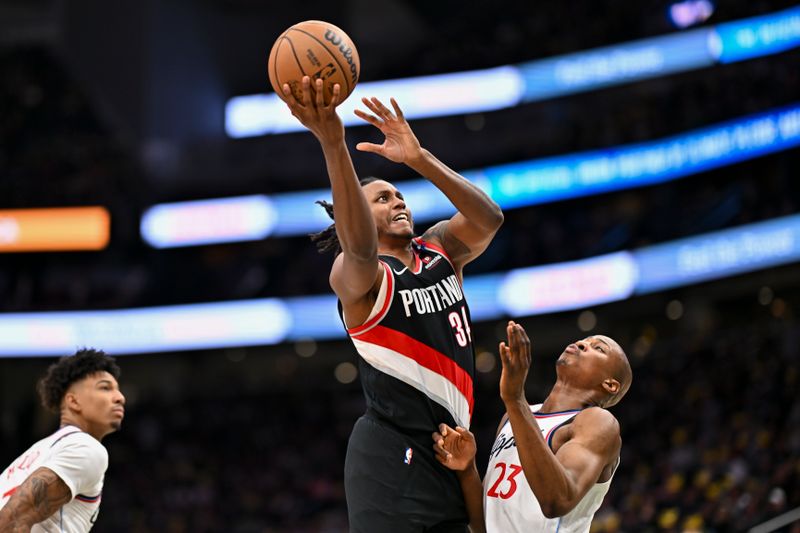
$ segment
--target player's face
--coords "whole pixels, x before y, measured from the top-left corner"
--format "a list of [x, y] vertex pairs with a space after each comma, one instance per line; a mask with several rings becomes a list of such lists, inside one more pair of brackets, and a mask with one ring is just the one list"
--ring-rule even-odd
[[601, 335], [597, 335], [582, 339], [568, 345], [562, 353], [557, 362], [558, 366], [571, 366], [579, 369], [589, 378], [597, 377], [602, 379], [615, 364], [621, 350], [614, 340]]
[[379, 236], [383, 235], [408, 239], [413, 238], [413, 219], [401, 193], [391, 184], [382, 180], [378, 180], [363, 186], [363, 191], [370, 206], [378, 231]]
[[103, 436], [119, 429], [125, 412], [125, 398], [119, 388], [117, 380], [108, 372], [102, 371], [90, 375], [72, 385], [70, 391], [75, 397], [75, 404], [77, 412], [90, 429], [91, 434]]

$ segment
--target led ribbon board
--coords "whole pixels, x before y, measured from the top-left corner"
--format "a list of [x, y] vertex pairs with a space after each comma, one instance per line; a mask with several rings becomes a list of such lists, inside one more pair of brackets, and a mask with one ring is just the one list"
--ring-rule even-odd
[[[345, 125], [365, 124], [352, 114], [362, 97], [376, 96], [387, 102], [390, 96], [399, 97], [406, 117], [412, 119], [492, 111], [525, 103], [593, 90], [676, 73], [775, 54], [800, 46], [800, 7], [794, 7], [780, 12], [692, 30], [518, 64], [482, 70], [403, 79], [360, 83], [338, 110]], [[303, 128], [276, 94], [267, 93], [233, 97], [225, 105], [225, 127], [228, 137], [235, 138], [299, 131]]]
[[[793, 215], [653, 246], [570, 262], [538, 266], [466, 278], [464, 285], [473, 320], [480, 321], [510, 316], [524, 316], [572, 310], [626, 299], [632, 296], [717, 279], [800, 260], [800, 215]], [[81, 346], [96, 346], [115, 354], [163, 352], [243, 346], [265, 345], [310, 338], [318, 340], [341, 338], [345, 335], [334, 295], [316, 295], [286, 299], [266, 299], [107, 311], [84, 311], [0, 314], [0, 356], [12, 357], [66, 354]]]

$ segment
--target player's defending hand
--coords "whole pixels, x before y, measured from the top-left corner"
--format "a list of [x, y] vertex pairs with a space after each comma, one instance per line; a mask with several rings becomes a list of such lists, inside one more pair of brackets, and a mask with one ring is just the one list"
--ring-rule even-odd
[[502, 364], [502, 371], [500, 381], [500, 395], [504, 402], [516, 401], [525, 399], [524, 386], [531, 363], [531, 342], [523, 327], [510, 320], [507, 326], [508, 345], [502, 341], [499, 345], [499, 351]]
[[385, 136], [384, 144], [378, 144], [363, 142], [357, 144], [356, 149], [360, 151], [376, 153], [394, 162], [407, 164], [420, 156], [422, 152], [420, 144], [394, 98], [389, 99], [395, 112], [388, 109], [378, 98], [373, 97], [370, 99], [362, 97], [362, 103], [374, 114], [370, 114], [358, 109], [354, 111], [357, 116], [379, 129]]
[[340, 94], [341, 88], [338, 83], [333, 86], [333, 94], [329, 104], [325, 106], [323, 90], [323, 79], [314, 80], [315, 85], [312, 89], [310, 76], [303, 76], [302, 85], [303, 92], [302, 101], [298, 101], [292, 93], [289, 85], [285, 83], [282, 88], [285, 99], [291, 112], [306, 128], [310, 130], [321, 143], [342, 140], [344, 136], [344, 126], [336, 111], [336, 107], [340, 101]]
[[451, 428], [446, 424], [440, 424], [438, 432], [434, 432], [432, 436], [434, 443], [433, 447], [438, 461], [449, 469], [457, 471], [463, 471], [473, 465], [477, 449], [474, 435], [468, 430], [461, 427]]

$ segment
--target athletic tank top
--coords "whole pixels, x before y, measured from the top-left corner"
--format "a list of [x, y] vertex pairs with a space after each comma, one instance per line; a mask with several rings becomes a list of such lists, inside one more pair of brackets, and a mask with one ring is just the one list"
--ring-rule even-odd
[[[511, 425], [508, 420], [501, 429], [491, 450], [489, 462], [484, 480], [484, 505], [487, 533], [539, 532], [550, 533], [589, 533], [593, 516], [602, 503], [604, 497], [610, 487], [611, 479], [602, 483], [596, 483], [572, 511], [559, 518], [546, 518], [542, 512], [539, 503], [529, 485], [522, 469]], [[530, 406], [547, 444], [552, 448], [552, 437], [556, 430], [574, 418], [581, 410], [576, 410], [553, 413], [543, 413], [539, 411], [541, 404]]]
[[444, 250], [418, 238], [412, 241], [415, 267], [409, 268], [396, 257], [380, 254], [379, 259], [385, 273], [376, 302], [367, 320], [360, 326], [348, 329], [348, 333], [360, 357], [360, 376], [369, 412], [408, 434], [419, 432], [428, 436], [443, 422], [469, 428], [473, 404], [474, 351], [471, 335], [469, 310], [456, 272]]
[[14, 494], [33, 472], [42, 467], [52, 470], [70, 490], [72, 498], [47, 518], [30, 529], [31, 533], [86, 533], [90, 531], [98, 516], [105, 475], [108, 463], [108, 454], [105, 448], [98, 440], [74, 426], [66, 425], [51, 435], [34, 444], [6, 468], [0, 475], [0, 510], [6, 505]]

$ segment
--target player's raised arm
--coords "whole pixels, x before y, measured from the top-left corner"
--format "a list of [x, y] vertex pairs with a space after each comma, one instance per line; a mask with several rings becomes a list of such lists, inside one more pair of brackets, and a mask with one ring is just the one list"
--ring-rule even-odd
[[325, 159], [332, 190], [334, 217], [337, 235], [343, 254], [337, 258], [331, 274], [331, 285], [343, 304], [347, 305], [362, 298], [373, 288], [382, 271], [378, 269], [377, 250], [377, 232], [371, 213], [355, 171], [344, 138], [344, 127], [335, 109], [339, 102], [340, 88], [338, 84], [334, 86], [332, 98], [329, 105], [324, 104], [322, 79], [317, 79], [312, 90], [310, 77], [306, 76], [302, 79], [303, 101], [299, 102], [293, 97], [288, 84], [283, 85], [284, 96], [293, 115], [316, 136], [321, 145]]
[[450, 168], [421, 146], [406, 120], [397, 102], [391, 98], [393, 112], [376, 98], [363, 98], [362, 102], [373, 114], [355, 110], [358, 116], [378, 128], [385, 136], [384, 144], [360, 143], [355, 147], [360, 150], [376, 153], [396, 162], [404, 163], [430, 181], [446, 195], [458, 211], [449, 221], [440, 222], [427, 231], [423, 238], [434, 241], [443, 247], [460, 273], [461, 267], [478, 256], [484, 251], [503, 222], [503, 215], [498, 205], [479, 188]]
[[7, 504], [0, 509], [0, 531], [7, 533], [30, 532], [33, 525], [44, 521], [72, 499], [71, 491], [61, 478], [47, 467], [41, 467], [36, 470], [15, 490]]
[[611, 413], [598, 407], [589, 407], [576, 416], [570, 427], [570, 437], [554, 454], [543, 436], [524, 394], [524, 385], [531, 362], [531, 345], [527, 335], [520, 325], [510, 322], [507, 328], [508, 343], [500, 343], [500, 354], [503, 367], [500, 386], [501, 396], [505, 404], [512, 427], [523, 472], [546, 517], [551, 518], [563, 516], [573, 509], [600, 477], [605, 467], [618, 457], [621, 445], [619, 425]]

